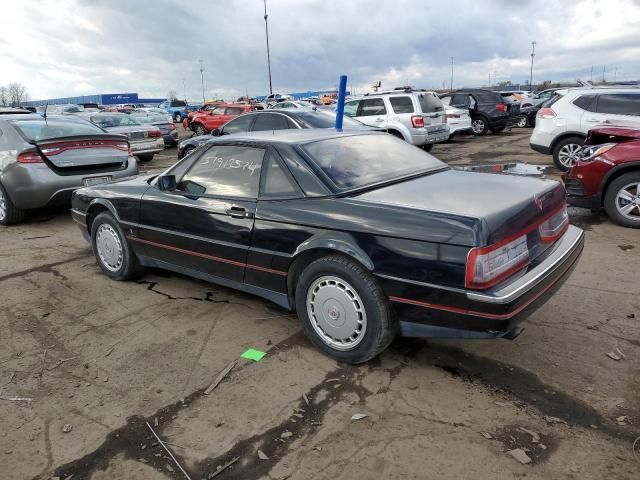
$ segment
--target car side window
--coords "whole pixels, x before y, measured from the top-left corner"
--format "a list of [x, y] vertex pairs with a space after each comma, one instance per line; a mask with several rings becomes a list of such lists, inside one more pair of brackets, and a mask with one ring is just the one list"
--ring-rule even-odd
[[639, 116], [640, 114], [640, 94], [624, 93], [618, 94], [600, 94], [597, 101], [597, 109], [598, 113]]
[[414, 109], [413, 102], [411, 98], [407, 96], [400, 97], [394, 97], [388, 98], [393, 110], [396, 114], [407, 113], [413, 113]]
[[586, 111], [595, 112], [595, 101], [596, 95], [581, 95], [573, 101], [574, 105]]
[[243, 111], [243, 109], [238, 107], [227, 107], [225, 111], [225, 114], [228, 115], [238, 115], [242, 113]]
[[386, 110], [383, 99], [379, 98], [372, 98], [360, 101], [358, 116], [369, 116], [384, 115], [386, 114]]
[[291, 177], [287, 173], [285, 169], [273, 154], [268, 154], [263, 163], [261, 197], [285, 198], [289, 198], [300, 195], [300, 191]]
[[469, 105], [469, 100], [470, 96], [466, 94], [454, 94], [451, 100], [450, 104], [458, 106], [459, 105]]
[[225, 114], [225, 107], [223, 107], [217, 106], [211, 110], [211, 114], [217, 115], [221, 115]]
[[222, 130], [221, 135], [230, 134], [242, 132], [247, 132], [253, 120], [254, 116], [252, 115], [243, 115], [225, 124]]
[[253, 127], [253, 131], [261, 131], [280, 130], [293, 128], [290, 124], [286, 116], [281, 114], [269, 113], [261, 113], [256, 120]]
[[178, 184], [178, 190], [189, 195], [200, 196], [204, 195], [256, 199], [258, 194], [261, 168], [265, 150], [261, 148], [242, 146], [218, 145], [208, 149], [197, 159]]
[[344, 115], [351, 117], [355, 117], [357, 114], [358, 107], [359, 103], [359, 101], [353, 101], [349, 102], [346, 102], [344, 108]]

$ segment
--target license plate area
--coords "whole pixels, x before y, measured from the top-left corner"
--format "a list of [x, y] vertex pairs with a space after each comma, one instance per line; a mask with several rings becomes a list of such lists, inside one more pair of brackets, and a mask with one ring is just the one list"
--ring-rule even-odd
[[97, 177], [88, 177], [83, 179], [83, 184], [86, 186], [92, 186], [105, 183], [111, 181], [113, 177], [109, 176], [101, 176]]

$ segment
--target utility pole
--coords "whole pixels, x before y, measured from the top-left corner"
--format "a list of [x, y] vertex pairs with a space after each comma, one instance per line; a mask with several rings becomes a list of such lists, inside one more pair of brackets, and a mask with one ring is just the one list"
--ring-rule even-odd
[[593, 82], [593, 64], [591, 67], [590, 78], [590, 82]]
[[451, 59], [451, 70], [450, 89], [451, 93], [453, 90], [453, 86], [454, 68], [454, 60], [452, 56]]
[[617, 71], [618, 67], [615, 67], [614, 70], [614, 84], [617, 80]]
[[185, 103], [187, 103], [186, 88], [186, 81], [183, 77], [183, 89], [184, 99]]
[[533, 87], [532, 78], [533, 80], [533, 68], [535, 52], [535, 47], [536, 43], [537, 42], [533, 41], [531, 43], [532, 47], [531, 58], [530, 77], [530, 91], [532, 91]]
[[200, 64], [200, 70], [199, 68], [201, 75], [202, 93], [203, 105], [205, 102], [205, 96], [204, 83], [203, 74], [204, 70], [203, 65], [203, 60], [201, 59], [199, 60]]
[[267, 50], [268, 68], [269, 86], [269, 90], [270, 94], [273, 94], [272, 83], [271, 71], [270, 58], [269, 39], [268, 34], [268, 18], [266, 6], [266, 0], [264, 0], [264, 19], [265, 23], [266, 43]]
[[603, 65], [602, 74], [602, 82], [603, 82], [607, 81], [605, 79], [606, 65]]

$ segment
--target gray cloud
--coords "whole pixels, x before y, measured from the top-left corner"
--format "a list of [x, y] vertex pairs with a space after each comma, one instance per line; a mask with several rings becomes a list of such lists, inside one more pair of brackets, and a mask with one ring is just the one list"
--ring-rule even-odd
[[[493, 71], [499, 79], [522, 82], [529, 77], [530, 40], [537, 40], [535, 79], [573, 80], [578, 77], [588, 78], [592, 64], [599, 77], [604, 63], [611, 74], [617, 66], [619, 79], [640, 77], [640, 66], [636, 60], [640, 43], [640, 8], [638, 1], [622, 0], [568, 2], [557, 0], [514, 2], [505, 1], [418, 2], [405, 0], [381, 3], [362, 0], [268, 0], [271, 51], [274, 88], [280, 91], [302, 90], [333, 87], [340, 73], [349, 74], [349, 84], [363, 87], [380, 78], [389, 87], [408, 82], [422, 87], [436, 87], [449, 80], [450, 56], [455, 58], [455, 85], [481, 85]], [[248, 90], [251, 95], [264, 94], [268, 88], [262, 0], [172, 2], [168, 0], [143, 1], [73, 0], [62, 2], [43, 0], [5, 5], [0, 25], [6, 33], [0, 44], [0, 85], [16, 80], [26, 85], [34, 98], [108, 92], [136, 91], [145, 96], [164, 96], [169, 89], [183, 93], [183, 78], [187, 85], [187, 97], [197, 100], [201, 96], [198, 58], [204, 60], [206, 97], [234, 97]]]

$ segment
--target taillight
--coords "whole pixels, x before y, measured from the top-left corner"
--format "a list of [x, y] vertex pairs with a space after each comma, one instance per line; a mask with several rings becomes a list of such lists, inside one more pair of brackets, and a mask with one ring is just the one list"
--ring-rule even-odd
[[496, 104], [496, 109], [501, 112], [507, 112], [508, 108], [506, 104], [504, 103], [498, 103], [500, 104]]
[[568, 228], [569, 222], [566, 203], [562, 208], [539, 226], [540, 239], [544, 242], [553, 242], [560, 238]]
[[411, 117], [412, 125], [415, 128], [420, 128], [424, 127], [424, 119], [422, 116], [418, 115], [414, 115]]
[[529, 252], [527, 244], [527, 235], [523, 234], [514, 239], [510, 238], [488, 247], [478, 247], [470, 249], [467, 260], [465, 284], [467, 288], [480, 289], [488, 288], [498, 283], [528, 265], [529, 257]]
[[[157, 137], [161, 137], [162, 135], [160, 131], [161, 130], [152, 130], [148, 132], [148, 137], [152, 137], [150, 138]], [[174, 127], [175, 129], [175, 126]]]
[[23, 152], [19, 154], [16, 160], [18, 163], [27, 164], [39, 163], [43, 163], [43, 160], [39, 153], [34, 151], [26, 151], [28, 152]]
[[537, 114], [537, 117], [546, 119], [556, 117], [556, 114], [554, 110], [550, 108], [546, 107], [540, 109]]

